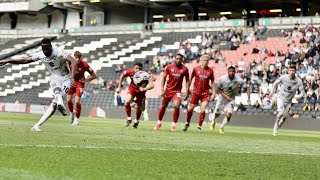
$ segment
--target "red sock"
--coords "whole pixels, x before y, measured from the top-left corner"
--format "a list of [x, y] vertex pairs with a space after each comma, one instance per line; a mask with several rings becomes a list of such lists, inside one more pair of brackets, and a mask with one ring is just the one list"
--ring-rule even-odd
[[187, 123], [190, 124], [191, 118], [193, 114], [193, 111], [189, 111], [188, 109], [187, 114]]
[[179, 108], [178, 109], [174, 109], [173, 116], [173, 122], [176, 123], [178, 122], [179, 116], [180, 111]]
[[81, 104], [79, 103], [80, 104], [76, 104], [76, 113], [75, 111], [76, 118], [79, 118], [81, 113]]
[[160, 108], [158, 114], [158, 120], [162, 121], [163, 117], [165, 113], [165, 108], [161, 107]]
[[73, 113], [73, 102], [71, 101], [72, 102], [68, 102], [68, 107], [71, 113], [72, 111]]
[[205, 118], [205, 112], [202, 112], [201, 114], [200, 112], [199, 119], [198, 125], [201, 127]]
[[142, 110], [137, 110], [136, 113], [136, 120], [139, 120], [141, 116], [142, 112]]
[[127, 115], [127, 117], [131, 117], [131, 108], [130, 104], [126, 104], [125, 106], [125, 110]]

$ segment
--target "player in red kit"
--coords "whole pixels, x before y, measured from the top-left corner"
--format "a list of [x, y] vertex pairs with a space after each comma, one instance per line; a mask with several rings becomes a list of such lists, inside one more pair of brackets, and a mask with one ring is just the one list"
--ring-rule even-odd
[[[190, 125], [190, 121], [195, 107], [198, 103], [200, 99], [201, 102], [200, 111], [200, 114], [198, 124], [198, 132], [201, 132], [201, 127], [205, 117], [205, 111], [207, 107], [209, 102], [213, 101], [215, 96], [215, 95], [214, 72], [213, 72], [212, 68], [208, 67], [210, 56], [206, 55], [202, 55], [200, 59], [201, 61], [201, 65], [194, 68], [191, 75], [191, 82], [193, 78], [195, 79], [194, 84], [194, 89], [192, 95], [187, 112], [187, 117], [186, 124], [183, 130], [183, 131], [187, 131], [187, 130]], [[211, 81], [212, 94], [210, 97], [210, 83]]]
[[[190, 85], [188, 68], [182, 64], [183, 60], [183, 55], [179, 54], [176, 55], [175, 63], [168, 65], [163, 73], [161, 81], [161, 86], [162, 104], [159, 110], [158, 115], [158, 123], [155, 125], [154, 130], [159, 130], [161, 126], [161, 122], [165, 113], [166, 107], [172, 99], [174, 108], [172, 127], [171, 125], [171, 131], [176, 131], [176, 124], [178, 120], [179, 116], [180, 109], [179, 109], [181, 102], [181, 92], [183, 80], [185, 77], [186, 81], [186, 90], [188, 90]], [[164, 91], [164, 85], [165, 87], [166, 79], [167, 83]], [[167, 80], [167, 76], [169, 77], [168, 80]]]
[[[68, 107], [70, 111], [70, 119], [71, 123], [75, 126], [79, 125], [79, 119], [81, 112], [81, 104], [80, 102], [83, 91], [85, 84], [85, 82], [89, 82], [97, 78], [96, 74], [85, 61], [82, 60], [82, 54], [78, 51], [77, 50], [74, 54], [75, 59], [78, 63], [78, 67], [76, 73], [74, 77], [74, 84], [71, 86], [67, 96], [68, 106]], [[74, 113], [74, 108], [72, 98], [73, 100], [73, 94], [76, 94], [75, 98], [76, 108], [75, 112]], [[84, 72], [88, 72], [91, 76], [91, 77], [86, 79], [84, 76]]]
[[141, 70], [142, 70], [142, 63], [135, 63], [134, 68], [132, 69], [125, 70], [121, 76], [120, 76], [118, 88], [117, 88], [116, 92], [119, 93], [121, 92], [121, 86], [123, 81], [125, 77], [130, 77], [131, 81], [130, 85], [129, 85], [127, 94], [125, 98], [125, 109], [127, 116], [127, 120], [124, 127], [128, 127], [132, 122], [131, 113], [131, 108], [130, 104], [134, 99], [137, 106], [136, 114], [136, 118], [134, 122], [133, 127], [135, 130], [138, 126], [140, 117], [141, 117], [142, 111], [142, 104], [145, 99], [145, 95], [146, 91], [154, 88], [153, 80], [149, 79], [149, 84], [145, 87], [139, 87], [134, 84], [132, 79], [135, 73]]

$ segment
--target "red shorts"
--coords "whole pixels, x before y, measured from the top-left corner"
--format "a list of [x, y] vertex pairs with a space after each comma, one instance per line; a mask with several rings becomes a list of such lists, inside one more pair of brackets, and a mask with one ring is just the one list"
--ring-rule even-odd
[[74, 95], [72, 94], [76, 93], [76, 96], [81, 97], [83, 93], [84, 85], [84, 83], [75, 82], [75, 86], [71, 86], [69, 91], [68, 94], [69, 95]]
[[162, 99], [162, 103], [168, 103], [172, 100], [173, 101], [181, 101], [181, 92], [176, 92], [172, 93], [168, 92], [165, 92], [165, 95]]
[[190, 102], [192, 104], [198, 104], [200, 99], [201, 102], [209, 102], [209, 98], [210, 94], [194, 94], [193, 92]]
[[131, 94], [134, 99], [134, 101], [138, 106], [142, 106], [143, 100], [146, 98], [145, 93], [146, 92], [142, 92], [138, 90], [132, 89], [128, 89], [128, 94]]

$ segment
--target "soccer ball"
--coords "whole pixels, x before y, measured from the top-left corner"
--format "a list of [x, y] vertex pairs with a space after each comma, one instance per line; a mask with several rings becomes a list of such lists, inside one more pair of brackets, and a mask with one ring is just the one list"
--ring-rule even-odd
[[133, 77], [133, 82], [136, 86], [141, 87], [146, 87], [149, 82], [149, 81], [151, 78], [150, 74], [144, 71], [139, 71], [135, 73]]

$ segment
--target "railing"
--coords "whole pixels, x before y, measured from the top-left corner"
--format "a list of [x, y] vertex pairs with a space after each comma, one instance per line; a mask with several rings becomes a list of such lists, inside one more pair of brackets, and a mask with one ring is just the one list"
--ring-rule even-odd
[[312, 23], [313, 24], [320, 24], [320, 17], [318, 16], [308, 16], [306, 17], [285, 17], [267, 18], [260, 18], [259, 21], [259, 25], [273, 26], [284, 25], [292, 25], [296, 23], [298, 23], [301, 25]]
[[160, 30], [187, 29], [206, 28], [221, 28], [235, 26], [245, 26], [246, 21], [243, 19], [230, 19], [232, 20], [218, 21], [191, 21], [175, 22], [153, 23], [153, 29], [156, 30]]

